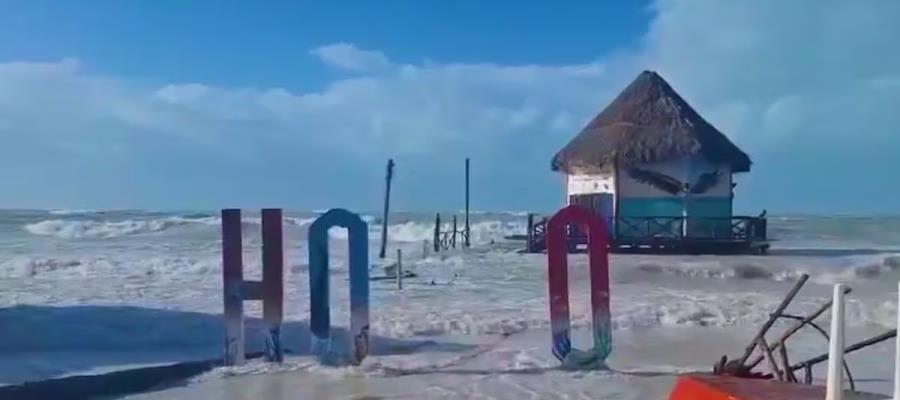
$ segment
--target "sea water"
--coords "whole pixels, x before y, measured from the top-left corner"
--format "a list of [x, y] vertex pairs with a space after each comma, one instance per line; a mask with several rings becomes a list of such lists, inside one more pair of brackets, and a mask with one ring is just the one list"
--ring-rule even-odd
[[[402, 292], [390, 280], [371, 282], [371, 354], [359, 367], [322, 367], [309, 355], [307, 229], [318, 212], [285, 212], [285, 307], [284, 346], [291, 352], [282, 366], [251, 362], [247, 366], [217, 369], [193, 379], [187, 386], [133, 397], [142, 399], [257, 398], [567, 398], [664, 399], [678, 372], [707, 371], [720, 356], [739, 357], [752, 335], [803, 272], [812, 277], [787, 311], [804, 315], [829, 299], [833, 283], [841, 282], [853, 287], [846, 308], [850, 343], [895, 328], [897, 282], [900, 278], [900, 217], [778, 216], [769, 218], [769, 236], [775, 239], [769, 256], [678, 256], [612, 255], [610, 261], [613, 337], [610, 371], [561, 371], [550, 351], [545, 254], [518, 254], [524, 243], [504, 240], [506, 236], [525, 233], [525, 216], [520, 213], [479, 213], [471, 215], [472, 247], [434, 253], [430, 247], [434, 229], [433, 214], [398, 213], [390, 216], [388, 258], [402, 250], [404, 268], [418, 275], [405, 280]], [[76, 374], [90, 374], [131, 367], [219, 357], [223, 350], [220, 220], [217, 212], [179, 212], [62, 210], [44, 211], [0, 211], [0, 383], [10, 384]], [[848, 355], [859, 388], [886, 393], [891, 390], [893, 340]], [[570, 261], [571, 305], [575, 347], [584, 348], [590, 344], [590, 314], [586, 257], [572, 254]], [[349, 322], [345, 230], [332, 229], [332, 318], [338, 343]], [[248, 211], [243, 217], [245, 278], [261, 277], [260, 215]], [[827, 342], [810, 329], [789, 340], [789, 358], [794, 363], [827, 351]], [[260, 303], [247, 302], [247, 342], [250, 352], [263, 347]], [[381, 274], [377, 257], [381, 226], [374, 214], [363, 216], [369, 222], [373, 275]], [[813, 371], [816, 379], [824, 377], [823, 366]], [[781, 332], [786, 324], [777, 324], [772, 333]], [[827, 328], [828, 314], [819, 320]]]

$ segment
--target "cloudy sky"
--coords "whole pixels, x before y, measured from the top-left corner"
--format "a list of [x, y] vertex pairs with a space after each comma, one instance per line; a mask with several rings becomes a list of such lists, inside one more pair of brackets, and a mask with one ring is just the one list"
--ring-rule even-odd
[[736, 209], [748, 213], [900, 213], [900, 1], [720, 1], [586, 2], [456, 1], [263, 2], [177, 1], [116, 2], [104, 1], [56, 2], [35, 0], [6, 2], [0, 11], [0, 143], [0, 208], [217, 208], [229, 206], [316, 209], [339, 206], [365, 210], [379, 209], [386, 158], [396, 159], [395, 205], [402, 210], [461, 209], [464, 157], [472, 157], [473, 208], [487, 210], [552, 210], [562, 202], [562, 179], [549, 171], [550, 157], [642, 69], [657, 70], [703, 115], [752, 156], [754, 170], [738, 179]]

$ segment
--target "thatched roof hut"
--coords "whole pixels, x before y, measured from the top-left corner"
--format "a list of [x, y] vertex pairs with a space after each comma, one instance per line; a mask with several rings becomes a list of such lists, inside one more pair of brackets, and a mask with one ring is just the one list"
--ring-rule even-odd
[[729, 165], [732, 172], [748, 172], [751, 165], [750, 158], [723, 134], [705, 120], [654, 71], [644, 71], [627, 87], [572, 140], [553, 157], [551, 170], [574, 174], [593, 173], [611, 170], [614, 165], [628, 166], [640, 163], [660, 162], [702, 154], [710, 163], [721, 165]]

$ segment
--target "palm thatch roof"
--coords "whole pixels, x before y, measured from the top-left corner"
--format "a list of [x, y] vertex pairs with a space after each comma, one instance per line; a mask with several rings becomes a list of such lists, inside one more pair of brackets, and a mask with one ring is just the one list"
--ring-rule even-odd
[[590, 173], [610, 170], [611, 165], [631, 165], [639, 163], [667, 161], [702, 154], [710, 163], [730, 165], [733, 172], [749, 172], [751, 162], [748, 156], [719, 131], [705, 120], [679, 96], [665, 80], [653, 71], [644, 71], [627, 87], [572, 140], [553, 157], [551, 170], [569, 173]]

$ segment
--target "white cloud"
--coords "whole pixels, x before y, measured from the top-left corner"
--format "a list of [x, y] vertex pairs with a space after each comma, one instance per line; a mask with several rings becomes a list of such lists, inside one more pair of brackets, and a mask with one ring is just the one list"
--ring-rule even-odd
[[20, 166], [44, 163], [70, 167], [88, 155], [104, 155], [91, 162], [98, 164], [118, 162], [124, 170], [142, 157], [184, 157], [183, 164], [196, 154], [249, 166], [265, 164], [272, 149], [304, 155], [306, 161], [336, 153], [369, 163], [389, 157], [416, 157], [434, 163], [470, 155], [505, 167], [511, 179], [532, 180], [521, 171], [550, 177], [547, 166], [550, 156], [642, 69], [656, 69], [709, 120], [745, 148], [758, 161], [789, 146], [815, 146], [838, 157], [844, 150], [900, 146], [895, 132], [900, 124], [900, 78], [900, 52], [890, 51], [900, 33], [900, 2], [671, 1], [661, 0], [654, 5], [655, 16], [640, 46], [603, 55], [585, 54], [586, 63], [571, 65], [502, 65], [491, 63], [393, 63], [386, 54], [342, 42], [313, 49], [310, 53], [329, 66], [355, 73], [328, 83], [322, 90], [302, 93], [278, 88], [217, 87], [204, 83], [173, 83], [153, 88], [142, 82], [90, 73], [74, 59], [53, 63], [0, 63], [0, 134], [7, 145], [0, 149], [0, 165]]
[[357, 72], [376, 71], [386, 68], [391, 65], [387, 56], [383, 53], [379, 51], [374, 51], [362, 50], [349, 43], [337, 43], [320, 47], [313, 49], [310, 53], [318, 57], [325, 63], [339, 68]]

